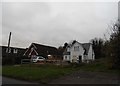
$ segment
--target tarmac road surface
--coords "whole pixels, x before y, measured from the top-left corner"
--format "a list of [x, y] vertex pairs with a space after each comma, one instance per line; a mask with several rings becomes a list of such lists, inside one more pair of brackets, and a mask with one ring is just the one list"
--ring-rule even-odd
[[39, 83], [34, 83], [21, 80], [17, 80], [12, 78], [4, 77], [2, 77], [2, 85], [9, 84], [37, 84]]
[[[51, 80], [47, 83], [49, 84], [119, 84], [120, 86], [120, 76], [118, 74], [114, 74], [99, 72], [89, 72], [81, 71], [77, 71], [73, 73], [68, 75], [63, 76], [57, 79]], [[3, 86], [5, 84], [40, 84], [38, 83], [28, 82], [26, 81], [18, 80], [10, 78], [4, 77], [2, 77], [2, 82]]]
[[55, 80], [53, 80], [50, 82], [48, 83], [51, 84], [119, 84], [120, 86], [120, 76], [116, 74], [105, 73], [101, 72], [88, 72], [78, 71], [74, 73], [66, 76], [61, 77]]

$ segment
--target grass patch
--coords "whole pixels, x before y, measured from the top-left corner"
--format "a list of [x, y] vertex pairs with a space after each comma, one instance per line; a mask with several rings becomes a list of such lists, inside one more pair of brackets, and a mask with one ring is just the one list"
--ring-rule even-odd
[[110, 73], [119, 74], [120, 72], [120, 70], [116, 69], [118, 70], [114, 69], [109, 69], [105, 64], [104, 59], [99, 59], [101, 60], [96, 60], [95, 62], [87, 64], [72, 64], [68, 66], [60, 66], [52, 65], [48, 64], [50, 65], [45, 64], [47, 65], [31, 64], [16, 66], [3, 66], [2, 69], [2, 74], [5, 76], [11, 77], [24, 80], [30, 81], [43, 83], [47, 83], [51, 80], [57, 78], [61, 76], [63, 76], [67, 74], [69, 74], [75, 71], [79, 70], [84, 71], [99, 72], [103, 72]]
[[44, 83], [46, 83], [50, 80], [64, 75], [69, 74], [74, 71], [76, 70], [76, 68], [70, 67], [57, 66], [53, 65], [23, 65], [19, 66], [3, 66], [3, 71], [2, 69], [3, 73], [1, 73], [5, 76], [16, 78], [17, 78], [30, 81], [34, 81]]
[[120, 69], [113, 69], [108, 67], [106, 61], [106, 59], [104, 58], [100, 59], [99, 59], [91, 63], [85, 64], [84, 64], [81, 66], [79, 66], [79, 70], [85, 71], [98, 72], [103, 72], [110, 73], [119, 74], [120, 73]]

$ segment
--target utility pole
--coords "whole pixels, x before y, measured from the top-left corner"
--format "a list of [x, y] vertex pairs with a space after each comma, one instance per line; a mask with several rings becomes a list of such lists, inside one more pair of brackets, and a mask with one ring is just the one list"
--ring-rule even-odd
[[[11, 32], [10, 31], [8, 42], [8, 46], [6, 54], [7, 52], [7, 62], [9, 65], [8, 59], [9, 61], [9, 58], [10, 54], [9, 56], [10, 51], [9, 53], [10, 47], [11, 36]], [[11, 61], [10, 60], [10, 62], [11, 62]]]
[[8, 49], [7, 53], [9, 53], [10, 46], [11, 36], [11, 31], [9, 35], [8, 45]]

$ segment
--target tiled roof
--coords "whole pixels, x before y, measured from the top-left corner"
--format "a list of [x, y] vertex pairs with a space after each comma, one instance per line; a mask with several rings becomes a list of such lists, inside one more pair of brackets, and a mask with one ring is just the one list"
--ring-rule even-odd
[[87, 55], [90, 47], [90, 43], [83, 43], [82, 45], [85, 50], [84, 54]]
[[32, 42], [33, 46], [34, 44], [37, 49], [36, 50], [38, 54], [42, 54], [41, 53], [45, 55], [51, 54], [52, 55], [58, 55], [58, 51], [57, 48], [49, 46], [39, 44], [35, 43], [33, 43]]

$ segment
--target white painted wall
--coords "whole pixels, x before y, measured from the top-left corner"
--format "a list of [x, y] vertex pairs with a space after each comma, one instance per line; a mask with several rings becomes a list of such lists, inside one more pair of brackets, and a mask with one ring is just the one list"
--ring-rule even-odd
[[[71, 51], [70, 59], [71, 63], [73, 60], [76, 61], [77, 61], [77, 58], [78, 60], [80, 55], [82, 56], [82, 60], [85, 58], [83, 56], [84, 50], [81, 44], [77, 42], [71, 47], [70, 51]], [[79, 51], [74, 51], [74, 47], [77, 46], [79, 46]]]
[[94, 52], [92, 48], [92, 46], [91, 44], [88, 52], [88, 60], [94, 60]]
[[64, 55], [63, 57], [63, 61], [70, 61], [70, 55]]
[[68, 46], [67, 51], [68, 52], [70, 52], [70, 48]]
[[[63, 61], [70, 61], [70, 55], [64, 55], [63, 57]], [[68, 47], [66, 51], [69, 52], [71, 51], [71, 48]]]
[[[77, 62], [77, 59], [78, 61], [80, 54], [82, 57], [82, 59], [81, 59], [83, 63], [85, 60], [94, 60], [95, 58], [94, 59], [95, 55], [94, 57], [94, 52], [92, 48], [92, 43], [90, 46], [88, 53], [89, 54], [85, 56], [84, 54], [84, 50], [85, 51], [83, 47], [80, 43], [76, 42], [72, 47], [68, 48], [67, 47], [67, 52], [70, 52], [70, 55], [64, 55], [63, 58], [64, 61], [67, 61], [74, 62], [72, 61]], [[75, 46], [79, 46], [79, 51], [75, 51], [74, 48]]]

